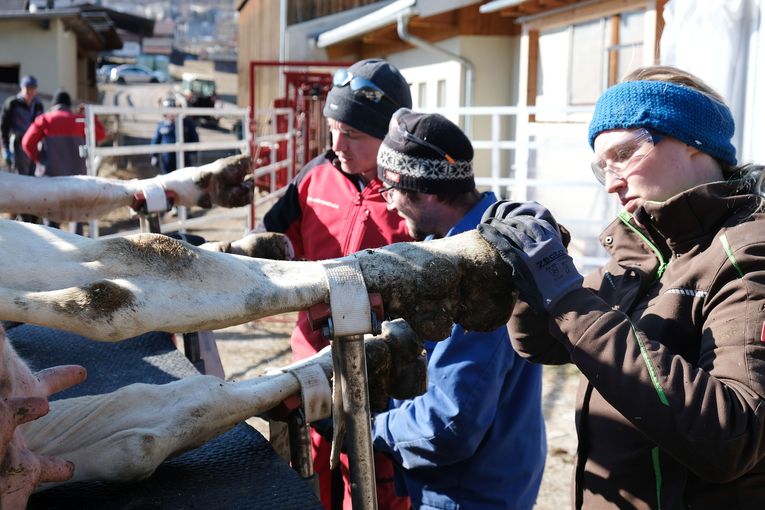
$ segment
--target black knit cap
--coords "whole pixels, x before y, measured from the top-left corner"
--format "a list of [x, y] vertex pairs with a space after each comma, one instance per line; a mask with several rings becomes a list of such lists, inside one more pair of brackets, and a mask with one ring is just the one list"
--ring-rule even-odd
[[71, 107], [72, 103], [70, 95], [65, 90], [59, 89], [54, 93], [52, 101], [52, 105], [62, 105]]
[[412, 104], [410, 88], [408, 84], [397, 68], [382, 59], [366, 59], [358, 62], [350, 66], [347, 70], [351, 75], [365, 78], [372, 82], [384, 92], [386, 96], [376, 103], [364, 97], [356, 97], [349, 83], [344, 86], [334, 86], [328, 93], [323, 112], [324, 116], [347, 124], [356, 129], [382, 140], [386, 133], [391, 116], [400, 107], [411, 108]]
[[442, 115], [417, 113], [403, 107], [395, 113], [391, 119], [388, 133], [384, 139], [377, 156], [378, 176], [387, 186], [429, 194], [470, 192], [475, 186], [472, 164], [474, 153], [471, 142], [460, 128]]

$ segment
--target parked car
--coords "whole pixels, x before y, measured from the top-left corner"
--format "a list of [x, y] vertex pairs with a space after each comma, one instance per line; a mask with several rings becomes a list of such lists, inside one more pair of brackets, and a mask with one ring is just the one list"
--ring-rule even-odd
[[166, 74], [158, 71], [153, 71], [144, 66], [131, 64], [124, 64], [114, 68], [110, 71], [109, 82], [122, 84], [131, 83], [159, 83], [167, 80]]

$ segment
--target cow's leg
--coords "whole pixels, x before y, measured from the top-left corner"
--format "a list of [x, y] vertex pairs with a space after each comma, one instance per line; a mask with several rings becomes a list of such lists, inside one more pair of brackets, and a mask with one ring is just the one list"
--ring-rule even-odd
[[247, 204], [252, 200], [253, 186], [250, 177], [250, 161], [248, 156], [231, 156], [200, 167], [187, 167], [165, 175], [143, 180], [121, 180], [82, 176], [47, 177], [41, 178], [0, 172], [0, 211], [5, 212], [29, 214], [50, 218], [55, 221], [84, 221], [98, 218], [117, 208], [131, 205], [135, 193], [144, 189], [151, 184], [157, 184], [176, 194], [175, 205], [209, 207], [216, 205], [227, 207], [239, 207]]
[[73, 481], [85, 480], [132, 481], [149, 477], [163, 460], [199, 446], [243, 421], [273, 408], [288, 396], [299, 391], [297, 379], [290, 374], [278, 374], [236, 383], [227, 382], [213, 376], [193, 376], [163, 385], [133, 384], [108, 394], [74, 398], [51, 402], [49, 413], [44, 417], [24, 425], [21, 431], [29, 449], [40, 455], [57, 457], [72, 462], [75, 467]]
[[[194, 376], [163, 385], [133, 384], [109, 394], [66, 399], [52, 402], [48, 415], [23, 426], [22, 431], [29, 448], [38, 454], [63, 458], [75, 464], [74, 480], [132, 481], [147, 477], [166, 459], [198, 446], [245, 420], [274, 408], [287, 397], [301, 391], [297, 379], [283, 369], [282, 373], [239, 382], [226, 382], [211, 376]], [[370, 339], [365, 343], [367, 362], [370, 367], [370, 391], [374, 396], [373, 401], [384, 406], [390, 396], [397, 398], [411, 398], [425, 391], [425, 361], [421, 354], [422, 344], [402, 320], [384, 326], [382, 336]], [[332, 376], [331, 352], [327, 349], [292, 366], [318, 365], [330, 381]]]
[[[0, 225], [0, 258], [10, 264], [0, 275], [0, 319], [34, 323], [75, 332], [95, 339], [116, 340], [155, 330], [174, 332], [219, 329], [266, 316], [307, 308], [314, 304], [328, 301], [328, 288], [322, 262], [268, 261], [206, 251], [161, 235], [147, 234], [114, 239], [94, 240], [25, 223], [2, 221]], [[368, 291], [381, 293], [388, 314], [406, 319], [419, 334], [427, 339], [448, 337], [453, 320], [472, 330], [495, 329], [506, 322], [512, 306], [511, 270], [475, 231], [452, 237], [424, 243], [402, 243], [351, 255], [359, 263]]]

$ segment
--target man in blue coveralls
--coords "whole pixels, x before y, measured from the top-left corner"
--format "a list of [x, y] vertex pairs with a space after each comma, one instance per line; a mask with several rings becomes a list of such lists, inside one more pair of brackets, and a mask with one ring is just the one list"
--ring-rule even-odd
[[[534, 505], [542, 477], [546, 453], [545, 429], [541, 408], [541, 368], [518, 357], [512, 348], [505, 326], [489, 333], [468, 332], [456, 324], [450, 337], [436, 342], [426, 341], [428, 361], [428, 388], [424, 394], [411, 400], [393, 401], [388, 411], [375, 415], [373, 422], [373, 444], [375, 449], [391, 455], [397, 467], [397, 488], [410, 495], [413, 509], [531, 509]], [[385, 186], [381, 191], [390, 209], [396, 209], [405, 220], [411, 236], [418, 240], [451, 236], [475, 228], [487, 208], [497, 200], [493, 192], [479, 193], [475, 187], [472, 165], [473, 149], [469, 140], [457, 126], [441, 115], [416, 113], [402, 108], [395, 113], [378, 154], [378, 173]]]

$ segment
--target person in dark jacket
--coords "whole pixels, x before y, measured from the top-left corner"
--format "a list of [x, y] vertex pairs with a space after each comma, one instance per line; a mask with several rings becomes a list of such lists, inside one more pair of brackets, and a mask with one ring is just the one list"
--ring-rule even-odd
[[33, 175], [35, 166], [22, 149], [22, 138], [35, 118], [43, 113], [44, 108], [42, 103], [37, 96], [37, 79], [33, 76], [24, 76], [20, 82], [20, 92], [16, 95], [8, 98], [4, 103], [0, 117], [0, 131], [2, 140], [4, 160], [7, 166], [13, 171], [22, 175]]
[[[158, 124], [151, 140], [151, 144], [175, 144], [177, 140], [176, 135], [176, 115], [170, 114], [165, 116]], [[175, 151], [153, 154], [151, 158], [151, 163], [154, 168], [158, 166], [163, 174], [169, 173], [177, 169], [177, 159]], [[199, 142], [199, 137], [194, 120], [190, 117], [184, 116], [182, 121], [183, 131], [183, 143], [192, 143]], [[184, 166], [194, 166], [196, 162], [197, 152], [184, 152]], [[163, 107], [170, 108], [176, 107], [175, 100], [167, 98], [163, 100], [161, 104]]]
[[551, 213], [538, 204], [499, 203], [490, 209], [478, 229], [512, 267], [521, 299], [514, 308], [509, 327], [514, 346], [529, 359], [544, 363], [575, 363], [583, 375], [577, 405], [578, 444], [572, 501], [575, 508], [618, 509], [750, 509], [761, 508], [765, 489], [765, 188], [762, 166], [738, 165], [731, 139], [735, 130], [732, 115], [720, 96], [696, 77], [676, 68], [658, 66], [638, 69], [598, 99], [588, 135], [597, 159], [591, 167], [599, 181], [619, 200], [624, 210], [599, 238], [612, 259], [606, 265], [583, 279], [572, 263]]
[[[297, 259], [320, 260], [345, 256], [366, 248], [376, 248], [397, 242], [411, 240], [402, 219], [393, 211], [389, 211], [379, 191], [383, 185], [377, 176], [377, 153], [393, 113], [401, 107], [411, 107], [412, 102], [409, 84], [393, 65], [381, 59], [368, 59], [336, 72], [323, 110], [332, 138], [332, 150], [310, 161], [288, 186], [285, 193], [266, 214], [259, 229], [286, 234], [292, 242]], [[335, 490], [329, 466], [330, 444], [315, 428], [312, 432], [314, 467], [319, 479], [322, 504], [329, 510], [340, 500], [349, 509], [352, 501], [347, 494], [351, 483], [346, 473], [344, 490]], [[393, 467], [387, 456], [375, 455], [379, 509], [402, 510], [409, 508], [409, 499], [395, 496], [393, 489]], [[319, 332], [311, 329], [306, 313], [300, 313], [291, 340], [293, 358], [298, 361], [315, 353], [330, 343]], [[342, 466], [348, 466], [344, 453], [340, 458]]]
[[[410, 400], [394, 400], [389, 410], [374, 416], [372, 431], [374, 449], [393, 456], [401, 481], [415, 509], [458, 508], [464, 510], [531, 510], [535, 503], [545, 464], [546, 442], [541, 403], [542, 368], [519, 357], [513, 349], [505, 326], [487, 334], [467, 330], [455, 324], [449, 338], [426, 341], [428, 386], [425, 393]], [[379, 177], [386, 186], [382, 192], [391, 209], [395, 209], [406, 221], [410, 235], [417, 240], [447, 237], [475, 228], [484, 212], [497, 200], [492, 192], [481, 193], [476, 190], [472, 168], [473, 150], [471, 142], [457, 126], [441, 115], [415, 113], [406, 108], [396, 112], [378, 154]]]

